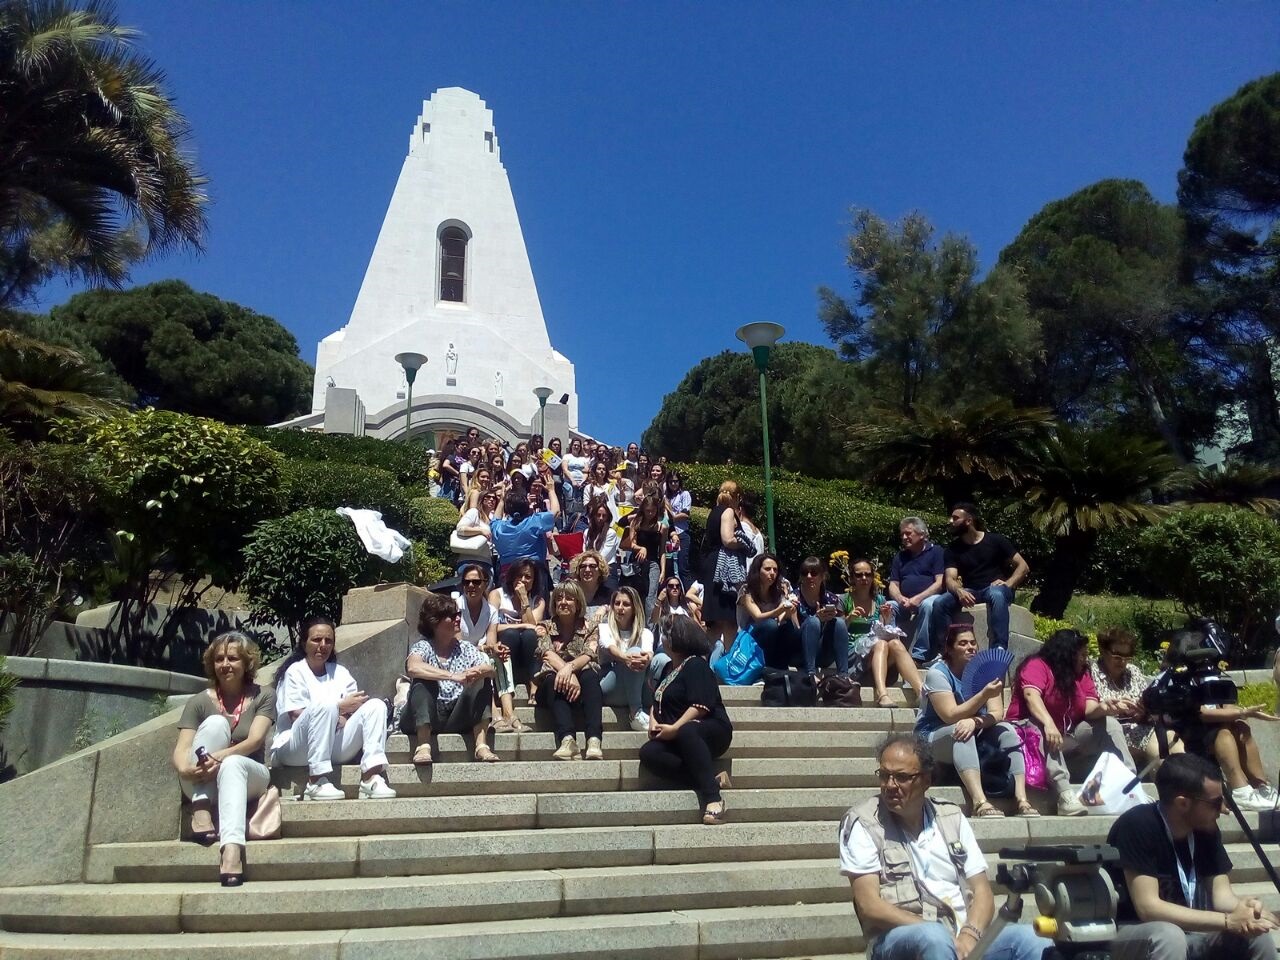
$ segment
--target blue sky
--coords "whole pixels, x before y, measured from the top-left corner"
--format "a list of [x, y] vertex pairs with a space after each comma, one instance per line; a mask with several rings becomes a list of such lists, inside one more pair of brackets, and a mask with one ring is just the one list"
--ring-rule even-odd
[[[552, 342], [576, 364], [583, 430], [618, 441], [637, 438], [686, 371], [705, 356], [740, 347], [732, 332], [742, 323], [765, 318], [786, 325], [789, 339], [826, 342], [815, 315], [817, 285], [849, 289], [842, 248], [851, 206], [866, 207], [892, 219], [918, 208], [942, 230], [967, 234], [987, 266], [1041, 206], [1105, 177], [1133, 177], [1172, 201], [1183, 148], [1196, 118], [1250, 79], [1280, 69], [1280, 3], [1189, 3], [586, 3], [184, 3], [119, 0], [120, 19], [145, 31], [142, 46], [168, 73], [172, 95], [192, 123], [197, 161], [213, 183], [207, 249], [201, 256], [173, 256], [135, 271], [136, 283], [172, 276], [275, 317], [296, 335], [303, 358], [314, 363], [315, 342], [347, 321], [422, 103], [437, 87], [462, 86], [477, 92], [493, 110]], [[45, 291], [44, 307], [63, 301], [71, 291], [57, 284]]]

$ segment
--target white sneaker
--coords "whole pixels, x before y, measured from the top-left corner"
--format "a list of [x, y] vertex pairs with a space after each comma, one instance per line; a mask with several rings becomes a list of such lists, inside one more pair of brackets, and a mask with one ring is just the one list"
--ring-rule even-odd
[[649, 724], [649, 715], [643, 711], [639, 711], [631, 718], [630, 725], [632, 730], [644, 732], [648, 730]]
[[316, 781], [307, 783], [302, 796], [303, 800], [342, 800], [347, 798], [342, 790], [335, 786], [326, 778], [322, 778]]
[[1059, 795], [1057, 803], [1057, 815], [1062, 816], [1076, 816], [1087, 815], [1088, 811], [1086, 806], [1080, 802], [1077, 796], [1072, 792], [1064, 792]]
[[1280, 802], [1280, 794], [1272, 784], [1268, 783], [1253, 788], [1256, 796], [1268, 804], [1267, 809], [1274, 809]]
[[1271, 801], [1260, 795], [1252, 786], [1246, 786], [1232, 790], [1232, 799], [1235, 805], [1242, 811], [1261, 811], [1274, 809], [1275, 801]]
[[395, 791], [389, 787], [385, 778], [382, 774], [376, 774], [367, 780], [361, 782], [358, 792], [358, 799], [394, 799], [397, 795]]

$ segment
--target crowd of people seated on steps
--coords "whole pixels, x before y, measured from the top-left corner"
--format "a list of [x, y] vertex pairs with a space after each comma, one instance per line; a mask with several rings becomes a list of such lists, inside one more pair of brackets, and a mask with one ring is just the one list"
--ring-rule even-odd
[[[1132, 665], [1134, 640], [1122, 631], [1102, 631], [1098, 661], [1090, 665], [1083, 635], [1061, 630], [1006, 680], [994, 680], [966, 698], [960, 682], [980, 643], [969, 624], [950, 622], [964, 609], [986, 603], [989, 647], [1008, 648], [1010, 605], [1029, 568], [1009, 539], [985, 529], [975, 504], [958, 503], [950, 513], [948, 546], [933, 544], [924, 520], [907, 516], [899, 525], [900, 547], [883, 578], [870, 558], [806, 557], [789, 580], [754, 521], [754, 502], [731, 480], [721, 485], [700, 543], [689, 540], [690, 497], [678, 474], [634, 449], [551, 445], [545, 452], [536, 438], [508, 453], [494, 444], [456, 465], [456, 486], [442, 465], [443, 488], [462, 507], [454, 544], [459, 553], [457, 592], [426, 598], [404, 667], [405, 680], [392, 719], [413, 741], [412, 764], [434, 764], [433, 740], [438, 733], [462, 733], [476, 763], [499, 762], [497, 734], [527, 731], [516, 710], [519, 685], [554, 733], [553, 759], [604, 759], [604, 707], [619, 708], [633, 730], [649, 734], [640, 761], [658, 776], [694, 787], [705, 823], [722, 822], [727, 778], [713, 763], [729, 749], [733, 732], [713, 667], [728, 661], [744, 636], [759, 649], [761, 666], [799, 677], [846, 677], [872, 686], [875, 704], [890, 707], [893, 673], [914, 692], [919, 708], [917, 731], [932, 759], [955, 768], [977, 818], [1004, 816], [987, 795], [985, 759], [1000, 760], [1018, 816], [1038, 815], [1027, 794], [1028, 768], [1038, 765], [1062, 815], [1086, 813], [1070, 783], [1069, 762], [1085, 766], [1102, 752], [1114, 753], [1131, 771], [1152, 758], [1151, 733], [1138, 696], [1148, 681]], [[334, 765], [360, 758], [359, 799], [395, 798], [386, 774], [387, 691], [365, 692], [336, 659], [334, 623], [320, 616], [303, 623], [297, 650], [277, 671], [274, 688], [253, 682], [260, 657], [251, 639], [235, 631], [216, 637], [204, 656], [211, 687], [183, 710], [173, 762], [191, 804], [191, 835], [205, 843], [219, 842], [224, 883], [242, 878], [246, 811], [270, 783], [265, 761], [308, 768], [301, 799], [336, 800], [347, 796], [331, 779]], [[1247, 727], [1250, 719], [1273, 719], [1256, 708], [1206, 707], [1204, 745], [1219, 760], [1237, 804], [1246, 809], [1272, 808], [1277, 801]]]

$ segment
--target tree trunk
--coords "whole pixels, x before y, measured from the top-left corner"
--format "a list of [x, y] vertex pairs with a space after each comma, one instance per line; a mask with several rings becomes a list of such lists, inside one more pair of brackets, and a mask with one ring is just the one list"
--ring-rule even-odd
[[1241, 394], [1248, 418], [1252, 440], [1249, 445], [1252, 458], [1259, 460], [1270, 460], [1280, 454], [1280, 412], [1277, 408], [1277, 392], [1273, 372], [1272, 350], [1275, 342], [1268, 339], [1249, 347], [1246, 368], [1245, 386]]
[[1056, 619], [1062, 619], [1076, 586], [1088, 563], [1097, 539], [1097, 533], [1074, 530], [1067, 535], [1055, 538], [1054, 549], [1047, 566], [1042, 586], [1030, 607], [1033, 613]]

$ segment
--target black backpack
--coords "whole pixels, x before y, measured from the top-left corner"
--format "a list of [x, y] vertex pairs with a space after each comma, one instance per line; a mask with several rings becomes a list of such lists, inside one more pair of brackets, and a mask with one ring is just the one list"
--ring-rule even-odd
[[1013, 777], [1010, 771], [1009, 753], [1001, 748], [998, 741], [1000, 734], [992, 727], [978, 733], [976, 743], [983, 790], [988, 797], [1010, 798], [1015, 794]]

